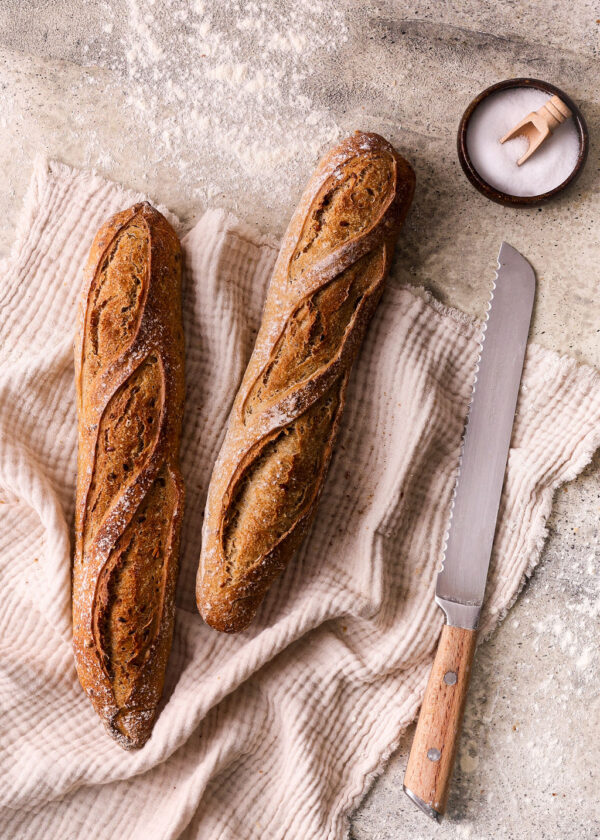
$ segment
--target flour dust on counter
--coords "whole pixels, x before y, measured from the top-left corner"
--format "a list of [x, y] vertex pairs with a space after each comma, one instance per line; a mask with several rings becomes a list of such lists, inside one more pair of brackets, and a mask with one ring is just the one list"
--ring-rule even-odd
[[167, 4], [127, 0], [121, 15], [112, 3], [105, 3], [107, 46], [102, 61], [112, 72], [109, 81], [148, 133], [153, 155], [147, 166], [163, 165], [176, 167], [182, 180], [197, 184], [201, 167], [193, 164], [194, 159], [215, 158], [232, 173], [264, 181], [275, 194], [288, 194], [299, 162], [305, 167], [341, 134], [333, 117], [313, 100], [314, 79], [324, 72], [348, 36], [344, 14], [325, 2], [301, 0], [293, 5], [235, 1], [222, 4], [205, 3], [200, 0], [172, 0]]

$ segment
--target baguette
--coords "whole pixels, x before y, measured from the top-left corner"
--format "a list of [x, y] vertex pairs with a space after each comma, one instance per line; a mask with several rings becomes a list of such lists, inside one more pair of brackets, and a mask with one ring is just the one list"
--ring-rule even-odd
[[255, 347], [230, 414], [225, 438], [214, 469], [208, 492], [196, 592], [198, 609], [208, 624], [219, 631], [234, 632], [247, 628], [272, 581], [281, 573], [300, 544], [314, 514], [337, 435], [349, 374], [369, 321], [380, 298], [396, 240], [414, 193], [414, 172], [381, 136], [357, 132], [327, 154], [311, 179], [285, 235], [272, 278]]
[[126, 749], [141, 747], [150, 735], [162, 690], [174, 624], [174, 600], [184, 491], [178, 461], [184, 394], [184, 353], [181, 308], [181, 248], [176, 234], [163, 215], [144, 202], [114, 216], [101, 227], [92, 245], [84, 277], [75, 350], [79, 442], [73, 580], [73, 624], [75, 661], [79, 680], [111, 735]]

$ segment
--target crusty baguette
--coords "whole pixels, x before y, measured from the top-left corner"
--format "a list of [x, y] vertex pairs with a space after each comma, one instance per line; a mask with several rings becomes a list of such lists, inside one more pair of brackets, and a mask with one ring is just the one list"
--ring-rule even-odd
[[260, 332], [229, 418], [227, 432], [213, 473], [208, 493], [196, 593], [198, 608], [209, 626], [230, 633], [244, 629], [251, 621], [271, 582], [280, 574], [299, 545], [314, 514], [338, 429], [350, 370], [368, 324], [379, 300], [396, 240], [414, 193], [414, 172], [381, 136], [357, 132], [327, 154], [311, 179], [285, 235], [267, 295]]
[[101, 227], [92, 245], [85, 273], [75, 346], [76, 380], [79, 427], [78, 473], [76, 507], [76, 545], [73, 572], [73, 620], [75, 660], [79, 679], [111, 735], [126, 749], [142, 746], [150, 735], [163, 686], [174, 623], [174, 601], [183, 500], [183, 488], [178, 459], [184, 395], [184, 353], [181, 308], [181, 248], [176, 234], [163, 215], [144, 202], [114, 216]]

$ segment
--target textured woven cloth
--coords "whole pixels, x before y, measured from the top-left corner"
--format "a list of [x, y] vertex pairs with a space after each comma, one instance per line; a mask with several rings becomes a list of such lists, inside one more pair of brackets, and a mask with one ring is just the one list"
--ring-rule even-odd
[[[0, 294], [0, 750], [0, 834], [6, 838], [163, 840], [180, 836], [202, 840], [261, 838], [316, 840], [346, 837], [349, 817], [420, 704], [443, 618], [433, 601], [434, 579], [447, 518], [477, 349], [477, 324], [407, 288], [387, 288], [351, 379], [341, 434], [313, 528], [296, 559], [272, 588], [249, 631], [225, 637], [204, 625], [195, 608], [194, 587], [206, 490], [232, 399], [250, 353], [276, 251], [273, 243], [221, 211], [208, 211], [184, 240], [187, 266], [184, 308], [187, 349], [187, 397], [182, 454], [187, 499], [174, 640], [162, 706], [151, 740], [140, 752], [126, 753], [109, 738], [77, 682], [71, 650], [70, 607], [70, 547], [76, 467], [76, 425], [72, 353], [75, 308], [84, 260], [98, 226], [112, 213], [140, 198], [94, 176], [54, 164], [37, 166], [10, 258], [3, 267]], [[487, 633], [507, 610], [540, 555], [554, 489], [582, 469], [600, 442], [600, 376], [533, 345], [528, 352], [493, 557], [482, 630]]]

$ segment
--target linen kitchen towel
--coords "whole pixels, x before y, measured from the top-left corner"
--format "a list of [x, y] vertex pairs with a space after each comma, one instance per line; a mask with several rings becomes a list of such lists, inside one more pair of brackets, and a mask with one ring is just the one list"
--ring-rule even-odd
[[[141, 198], [92, 174], [38, 162], [0, 289], [0, 819], [3, 836], [12, 838], [161, 840], [178, 837], [212, 840], [344, 838], [348, 832], [348, 817], [419, 708], [443, 619], [433, 600], [434, 580], [448, 514], [477, 351], [478, 324], [406, 287], [390, 286], [383, 297], [351, 379], [340, 438], [311, 533], [294, 561], [270, 590], [251, 628], [236, 637], [219, 634], [204, 625], [195, 607], [194, 590], [206, 489], [231, 403], [252, 348], [266, 287], [276, 254], [275, 244], [222, 211], [207, 211], [183, 240], [186, 262], [184, 302], [187, 395], [182, 456], [187, 495], [175, 631], [163, 701], [151, 740], [141, 751], [126, 753], [107, 735], [77, 681], [71, 648], [70, 605], [70, 548], [76, 469], [76, 424], [72, 342], [83, 265], [96, 230], [107, 217]], [[555, 488], [578, 474], [600, 443], [600, 375], [531, 344], [527, 356], [492, 562], [482, 629], [486, 635], [506, 612], [539, 557]]]

